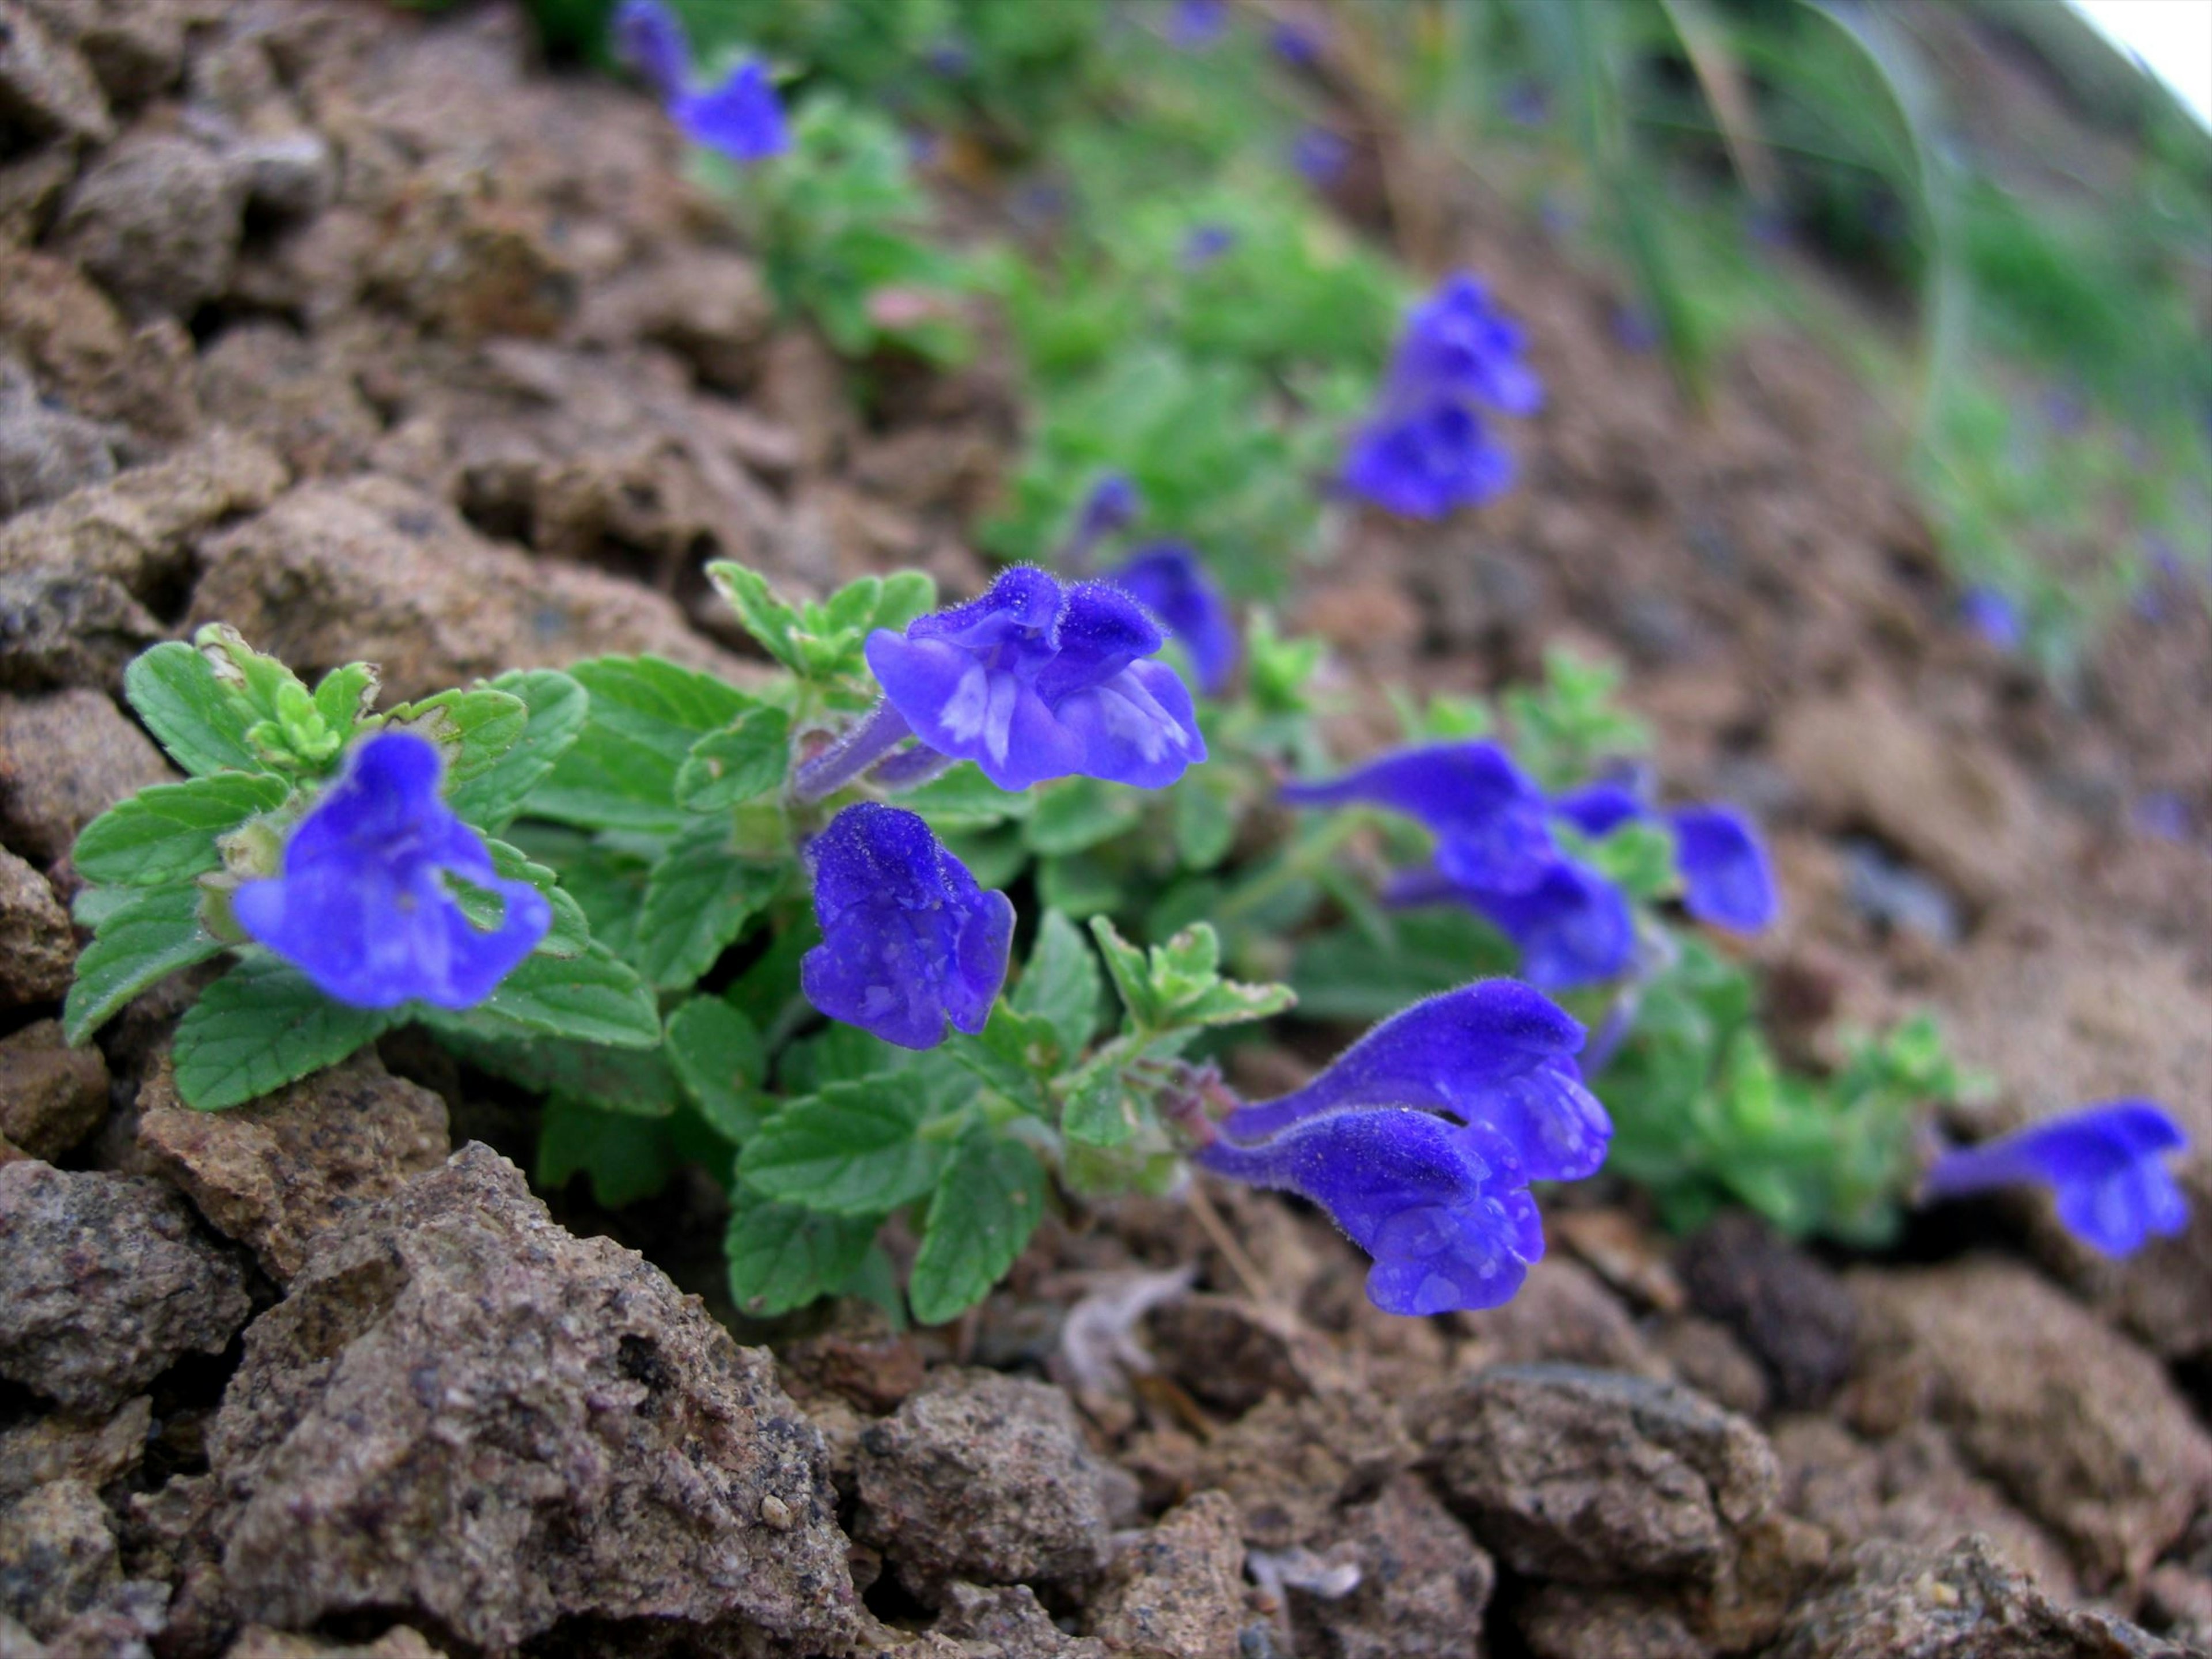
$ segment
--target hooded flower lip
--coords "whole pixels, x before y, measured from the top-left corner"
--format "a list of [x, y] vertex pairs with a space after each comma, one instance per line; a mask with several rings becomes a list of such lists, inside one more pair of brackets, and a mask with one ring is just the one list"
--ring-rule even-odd
[[[295, 966], [328, 997], [356, 1007], [382, 1009], [416, 1000], [454, 1011], [480, 1004], [548, 933], [552, 920], [550, 902], [534, 886], [498, 878], [484, 841], [447, 808], [439, 795], [443, 764], [434, 744], [411, 732], [392, 731], [374, 734], [356, 746], [345, 770], [292, 832], [284, 847], [278, 876], [243, 884], [233, 896], [233, 914], [247, 935]], [[449, 877], [500, 896], [505, 910], [499, 927], [477, 929], [447, 885]]]
[[866, 657], [890, 704], [925, 745], [957, 759], [974, 760], [995, 785], [1012, 792], [1057, 777], [1079, 774], [1147, 787], [1164, 787], [1206, 756], [1189, 691], [1172, 669], [1154, 659], [1166, 636], [1139, 601], [1108, 583], [1062, 584], [1043, 570], [1018, 566], [1005, 572], [980, 599], [915, 620], [902, 635], [879, 629], [866, 641]]
[[1483, 283], [1464, 271], [1450, 277], [1410, 315], [1393, 365], [1393, 380], [1424, 396], [1449, 395], [1518, 416], [1534, 414], [1543, 405], [1542, 385], [1524, 362], [1525, 331], [1494, 306]]
[[1552, 990], [1566, 990], [1616, 977], [1627, 970], [1635, 957], [1636, 929], [1632, 907], [1620, 889], [1600, 872], [1579, 862], [1563, 859], [1552, 866], [1534, 885], [1519, 891], [1467, 888], [1459, 895], [1513, 940], [1522, 953], [1521, 974], [1531, 983]]
[[790, 148], [788, 126], [766, 65], [757, 58], [742, 59], [732, 64], [720, 84], [702, 88], [692, 85], [690, 46], [681, 20], [660, 0], [623, 0], [610, 25], [610, 40], [617, 58], [639, 73], [653, 88], [671, 118], [690, 141], [744, 163], [757, 162]]
[[1239, 638], [1228, 601], [1205, 570], [1193, 549], [1180, 543], [1164, 543], [1143, 549], [1108, 578], [1158, 617], [1188, 650], [1203, 693], [1215, 697], [1225, 690], [1237, 665]]
[[808, 848], [815, 877], [814, 903], [823, 940], [801, 959], [801, 988], [816, 1009], [901, 1047], [922, 1050], [943, 1042], [947, 1024], [971, 1035], [982, 1030], [1006, 974], [1014, 913], [1005, 893], [981, 888], [968, 868], [943, 848], [923, 819], [913, 811], [865, 802], [842, 809]]
[[1282, 1132], [1299, 1123], [1349, 1108], [1403, 1107], [1441, 1113], [1498, 1136], [1525, 1179], [1578, 1179], [1594, 1173], [1602, 1164], [1613, 1128], [1602, 1105], [1584, 1087], [1574, 1056], [1585, 1040], [1582, 1025], [1531, 986], [1511, 980], [1483, 981], [1418, 1002], [1372, 1028], [1305, 1087], [1276, 1100], [1243, 1107], [1223, 1121], [1223, 1133], [1239, 1142]]
[[1510, 1299], [1544, 1249], [1540, 1215], [1507, 1144], [1487, 1129], [1456, 1127], [1430, 1113], [1398, 1106], [1333, 1113], [1304, 1121], [1258, 1148], [1218, 1141], [1197, 1155], [1199, 1164], [1231, 1178], [1297, 1193], [1326, 1209], [1352, 1240], [1374, 1258], [1366, 1285], [1370, 1300], [1384, 1310], [1410, 1316], [1497, 1306]]
[[2061, 1222], [2087, 1245], [2109, 1256], [2124, 1258], [2153, 1237], [2176, 1236], [2188, 1223], [2188, 1203], [2163, 1159], [2186, 1146], [2186, 1136], [2163, 1108], [2146, 1099], [2124, 1099], [2049, 1118], [1995, 1140], [1947, 1152], [1930, 1167], [1924, 1189], [1929, 1197], [1956, 1197], [2014, 1184], [2039, 1184], [2052, 1190]]
[[1346, 460], [1341, 480], [1346, 489], [1404, 518], [1440, 520], [1462, 507], [1480, 504], [1510, 489], [1515, 473], [1510, 455], [1492, 441], [1480, 416], [1460, 404], [1438, 398], [1408, 410], [1392, 410], [1358, 429]]
[[1511, 892], [1528, 890], [1543, 878], [1559, 855], [1548, 828], [1544, 795], [1497, 743], [1477, 741], [1425, 745], [1393, 751], [1332, 781], [1285, 784], [1281, 797], [1295, 805], [1327, 805], [1362, 803], [1400, 811], [1425, 823], [1437, 837], [1437, 864], [1443, 875], [1458, 884]]
[[1778, 890], [1764, 843], [1747, 817], [1725, 805], [1680, 808], [1666, 815], [1677, 842], [1677, 866], [1684, 883], [1684, 904], [1691, 915], [1700, 921], [1740, 933], [1759, 933], [1778, 919], [1780, 909]]

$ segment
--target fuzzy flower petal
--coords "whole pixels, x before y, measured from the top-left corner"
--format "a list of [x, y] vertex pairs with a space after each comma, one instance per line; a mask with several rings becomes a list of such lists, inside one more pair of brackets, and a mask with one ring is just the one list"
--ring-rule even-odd
[[1301, 1121], [1351, 1107], [1394, 1106], [1425, 1109], [1489, 1128], [1510, 1148], [1527, 1179], [1579, 1179], [1595, 1172], [1604, 1159], [1613, 1126], [1602, 1105], [1584, 1088], [1573, 1056], [1583, 1043], [1583, 1026], [1538, 991], [1513, 980], [1481, 981], [1418, 1002], [1376, 1025], [1304, 1088], [1274, 1101], [1245, 1106], [1224, 1119], [1223, 1132], [1240, 1142], [1280, 1132]]
[[1282, 799], [1298, 805], [1332, 805], [1358, 802], [1400, 811], [1423, 822], [1438, 838], [1437, 865], [1446, 876], [1462, 884], [1509, 892], [1526, 890], [1540, 882], [1557, 860], [1557, 849], [1547, 824], [1547, 805], [1541, 793], [1495, 742], [1437, 744], [1395, 751], [1333, 781], [1285, 785]]
[[901, 1047], [922, 1050], [942, 1042], [947, 1023], [970, 1035], [982, 1030], [1006, 974], [1014, 911], [1005, 893], [981, 889], [967, 868], [942, 847], [921, 816], [902, 809], [867, 802], [841, 810], [808, 848], [815, 872], [814, 903], [824, 942], [807, 952], [801, 962], [801, 988], [815, 1008]]
[[755, 58], [734, 64], [720, 85], [680, 94], [668, 102], [669, 116], [690, 140], [741, 163], [754, 163], [787, 151], [792, 143], [785, 115], [765, 64]]
[[1677, 866], [1684, 881], [1684, 902], [1690, 914], [1699, 921], [1738, 933], [1755, 933], [1774, 923], [1781, 911], [1778, 891], [1766, 850], [1754, 827], [1741, 813], [1723, 805], [1681, 808], [1666, 815], [1677, 842]]
[[1525, 336], [1522, 328], [1494, 307], [1483, 284], [1470, 274], [1461, 273], [1448, 279], [1410, 315], [1393, 365], [1393, 380], [1400, 388], [1425, 396], [1445, 396], [1485, 404], [1509, 415], [1528, 416], [1542, 407], [1542, 385], [1524, 362]]
[[1058, 776], [1084, 775], [1150, 787], [1165, 787], [1206, 755], [1188, 691], [1170, 669], [1152, 659], [1166, 637], [1138, 601], [1107, 583], [1063, 585], [1044, 571], [1018, 567], [1006, 573], [975, 601], [915, 620], [902, 635], [878, 629], [866, 645], [866, 659], [890, 702], [924, 744], [956, 759], [973, 760], [998, 787], [1013, 792]]
[[[343, 776], [327, 790], [286, 842], [279, 876], [242, 884], [233, 896], [234, 915], [248, 935], [295, 966], [328, 997], [360, 1008], [390, 1008], [414, 1000], [453, 1011], [474, 1006], [537, 947], [551, 927], [551, 905], [534, 886], [498, 878], [483, 841], [447, 807], [438, 793], [443, 766], [435, 745], [410, 732], [375, 733], [357, 746]], [[490, 931], [476, 927], [447, 884], [450, 877], [497, 895], [504, 903], [501, 924]]]
[[2186, 1225], [2189, 1206], [2163, 1158], [2187, 1146], [2183, 1132], [2164, 1109], [2148, 1101], [2130, 1099], [2092, 1106], [2043, 1121], [1990, 1142], [1948, 1152], [1929, 1170], [1925, 1189], [1930, 1197], [1954, 1197], [2022, 1182], [2051, 1188], [2063, 1223], [2087, 1245], [2112, 1257], [2124, 1257], [2140, 1249], [2150, 1237], [2175, 1236]]
[[1204, 694], [1217, 697], [1226, 689], [1238, 660], [1240, 640], [1227, 599], [1187, 545], [1168, 542], [1144, 550], [1108, 577], [1157, 616], [1188, 650]]
[[1461, 403], [1436, 398], [1407, 410], [1389, 409], [1355, 433], [1340, 477], [1345, 489], [1401, 516], [1421, 520], [1442, 519], [1462, 507], [1475, 505], [1503, 493], [1512, 483], [1514, 468], [1510, 454], [1492, 442], [1479, 416]]
[[1634, 956], [1635, 925], [1632, 907], [1621, 890], [1597, 872], [1573, 860], [1554, 862], [1534, 886], [1516, 892], [1466, 888], [1462, 896], [1516, 944], [1522, 953], [1521, 974], [1531, 983], [1549, 990], [1566, 990], [1615, 978], [1627, 970]]
[[681, 20], [660, 0], [622, 0], [610, 24], [610, 46], [617, 60], [641, 76], [665, 103], [682, 94], [690, 70], [690, 49]]
[[1218, 1142], [1198, 1155], [1199, 1164], [1228, 1177], [1298, 1193], [1327, 1210], [1352, 1240], [1375, 1258], [1367, 1285], [1370, 1298], [1386, 1311], [1411, 1316], [1497, 1306], [1510, 1299], [1544, 1249], [1540, 1217], [1518, 1175], [1486, 1131], [1458, 1127], [1427, 1112], [1389, 1107], [1335, 1113], [1309, 1121], [1258, 1148]]

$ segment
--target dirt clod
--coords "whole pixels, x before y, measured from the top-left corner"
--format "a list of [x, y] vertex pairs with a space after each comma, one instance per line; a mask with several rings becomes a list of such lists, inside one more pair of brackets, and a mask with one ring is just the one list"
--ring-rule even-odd
[[0, 836], [18, 850], [49, 863], [64, 855], [84, 825], [124, 797], [175, 775], [151, 739], [124, 716], [111, 699], [99, 691], [74, 690], [33, 697], [0, 696]]
[[1853, 1362], [1856, 1315], [1850, 1297], [1836, 1276], [1747, 1212], [1724, 1214], [1684, 1245], [1677, 1262], [1683, 1285], [1697, 1309], [1730, 1328], [1766, 1368], [1776, 1404], [1784, 1409], [1808, 1408], [1822, 1403], [1844, 1380]]
[[1244, 1555], [1236, 1505], [1222, 1493], [1207, 1491], [1164, 1516], [1157, 1526], [1124, 1545], [1114, 1558], [1104, 1587], [1091, 1606], [1091, 1631], [1112, 1653], [1130, 1655], [1132, 1659], [1236, 1659], [1237, 1638], [1245, 1610], [1243, 1582]]
[[59, 1000], [65, 993], [74, 969], [76, 948], [68, 915], [43, 874], [14, 854], [0, 848], [0, 1006], [14, 1006]]
[[109, 1078], [106, 1065], [98, 1049], [68, 1048], [58, 1021], [41, 1020], [0, 1040], [0, 1137], [34, 1158], [52, 1159], [76, 1145], [98, 1125], [108, 1109]]

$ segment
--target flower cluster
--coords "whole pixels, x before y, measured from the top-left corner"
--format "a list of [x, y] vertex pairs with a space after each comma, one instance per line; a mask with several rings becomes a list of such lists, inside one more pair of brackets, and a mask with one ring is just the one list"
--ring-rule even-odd
[[1581, 1026], [1538, 992], [1516, 981], [1491, 980], [1419, 1002], [1376, 1027], [1303, 1090], [1231, 1112], [1197, 1162], [1224, 1176], [1298, 1193], [1322, 1206], [1373, 1260], [1368, 1293], [1385, 1310], [1412, 1315], [1495, 1306], [1510, 1298], [1544, 1248], [1540, 1217], [1527, 1185], [1533, 1179], [1582, 1179], [1601, 1165], [1613, 1127], [1603, 1108], [1584, 1087], [1574, 1056], [1584, 1040]]
[[1341, 478], [1349, 491], [1402, 516], [1432, 520], [1490, 498], [1507, 489], [1512, 478], [1511, 458], [1491, 439], [1483, 414], [1531, 415], [1541, 405], [1541, 386], [1524, 361], [1521, 328], [1495, 308], [1481, 283], [1464, 272], [1449, 279], [1409, 316], [1375, 411], [1354, 435]]
[[904, 1048], [927, 1049], [943, 1040], [946, 1023], [970, 1035], [981, 1030], [1006, 973], [1015, 912], [1004, 892], [981, 889], [966, 866], [944, 849], [921, 816], [884, 804], [863, 803], [844, 808], [806, 849], [814, 874], [814, 904], [824, 939], [801, 961], [801, 987], [815, 1008]]
[[2109, 1256], [2126, 1257], [2153, 1237], [2176, 1236], [2187, 1223], [2188, 1204], [2163, 1159], [2186, 1145], [2183, 1133], [2165, 1109], [2146, 1100], [2121, 1100], [2050, 1118], [1986, 1144], [1947, 1152], [1929, 1168], [1923, 1191], [1930, 1198], [1958, 1197], [2016, 1184], [2038, 1184], [2051, 1189], [2063, 1224], [2090, 1247]]
[[1401, 904], [1452, 901], [1471, 905], [1511, 939], [1522, 952], [1523, 977], [1549, 989], [1569, 989], [1617, 977], [1630, 969], [1638, 940], [1634, 914], [1626, 893], [1596, 868], [1562, 850], [1555, 830], [1562, 827], [1594, 839], [1637, 820], [1662, 823], [1671, 833], [1686, 909], [1698, 920], [1735, 932], [1754, 932], [1771, 923], [1780, 907], [1771, 866], [1758, 834], [1741, 813], [1723, 805], [1656, 811], [1626, 785], [1603, 782], [1548, 799], [1496, 743], [1480, 741], [1427, 745], [1395, 752], [1335, 780], [1285, 786], [1283, 797], [1295, 805], [1370, 804], [1411, 816], [1432, 831], [1437, 841], [1431, 865], [1396, 877], [1387, 896]]
[[788, 150], [792, 138], [766, 64], [755, 58], [735, 61], [720, 81], [703, 87], [695, 82], [689, 46], [680, 19], [660, 0], [623, 0], [611, 23], [611, 41], [617, 58], [651, 84], [675, 125], [690, 141], [741, 163], [754, 163]]
[[[416, 1000], [442, 1009], [461, 1010], [482, 1002], [536, 947], [551, 927], [551, 905], [533, 885], [498, 878], [483, 839], [457, 817], [439, 796], [443, 763], [434, 744], [410, 732], [391, 730], [368, 737], [353, 750], [346, 770], [294, 830], [283, 847], [280, 874], [240, 884], [232, 897], [233, 915], [246, 935], [295, 965], [325, 995], [353, 1006], [381, 1010]], [[456, 879], [499, 896], [504, 910], [498, 926], [484, 930], [473, 923], [449, 884]]]

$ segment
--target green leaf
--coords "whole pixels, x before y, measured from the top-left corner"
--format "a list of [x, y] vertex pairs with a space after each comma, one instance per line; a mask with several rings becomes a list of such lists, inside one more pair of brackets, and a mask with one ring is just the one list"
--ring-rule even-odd
[[1156, 1023], [1157, 1005], [1152, 990], [1149, 964], [1142, 951], [1123, 940], [1109, 919], [1102, 915], [1091, 919], [1091, 930], [1103, 956], [1116, 992], [1133, 1024], [1139, 1027], [1150, 1027]]
[[680, 988], [692, 984], [739, 935], [750, 920], [773, 899], [788, 878], [792, 867], [787, 860], [760, 861], [738, 858], [732, 849], [730, 822], [720, 817], [691, 823], [653, 869], [646, 890], [633, 958], [650, 982], [663, 988]]
[[818, 608], [819, 632], [824, 635], [859, 630], [871, 626], [878, 609], [884, 586], [882, 578], [866, 574], [836, 590]]
[[1598, 872], [1635, 900], [1650, 901], [1680, 890], [1674, 838], [1664, 825], [1650, 823], [1629, 823], [1620, 826], [1589, 847], [1589, 861]]
[[752, 1318], [771, 1318], [838, 1291], [860, 1272], [881, 1219], [877, 1217], [841, 1218], [763, 1200], [741, 1191], [736, 1194], [725, 1243], [732, 1298], [738, 1311]]
[[867, 624], [869, 629], [902, 631], [910, 622], [937, 607], [936, 581], [927, 574], [920, 570], [904, 569], [884, 578], [874, 613]]
[[1031, 792], [1011, 793], [999, 789], [971, 763], [963, 763], [927, 783], [897, 795], [897, 804], [922, 816], [937, 831], [989, 828], [1012, 819], [1025, 817], [1034, 810], [1036, 797]]
[[934, 1184], [945, 1157], [945, 1145], [919, 1135], [928, 1106], [918, 1079], [909, 1073], [895, 1073], [827, 1086], [816, 1095], [791, 1102], [771, 1117], [745, 1145], [738, 1165], [743, 1182], [762, 1195], [825, 1212], [851, 1216], [881, 1215], [926, 1194]]
[[758, 1194], [833, 1214], [884, 1214], [928, 1193], [945, 1159], [945, 1144], [920, 1137], [930, 1105], [915, 1073], [900, 1071], [822, 1088], [821, 1093], [789, 1102], [756, 1132], [736, 1162], [738, 1176]]
[[745, 567], [729, 561], [718, 561], [708, 563], [706, 573], [718, 593], [729, 604], [744, 628], [775, 660], [796, 672], [804, 669], [800, 654], [792, 637], [799, 623], [797, 610], [775, 594], [765, 577]]
[[568, 960], [536, 954], [524, 960], [471, 1015], [486, 1036], [509, 1036], [514, 1028], [617, 1048], [641, 1048], [657, 1047], [662, 1034], [655, 998], [635, 971], [595, 941], [585, 955]]
[[252, 816], [278, 808], [290, 795], [290, 787], [281, 778], [264, 773], [229, 772], [198, 777], [182, 783], [152, 786], [116, 805], [85, 827], [74, 846], [72, 859], [79, 873], [92, 882], [137, 886], [160, 885], [221, 868], [224, 860], [216, 838]]
[[312, 702], [325, 725], [343, 743], [361, 722], [371, 715], [380, 688], [380, 672], [375, 665], [356, 661], [330, 670], [315, 686]]
[[1130, 787], [1076, 777], [1037, 790], [1038, 801], [1023, 831], [1026, 843], [1041, 856], [1057, 857], [1081, 852], [1133, 829], [1142, 814], [1142, 797]]
[[254, 715], [223, 686], [203, 653], [179, 641], [155, 646], [130, 663], [125, 673], [125, 694], [137, 714], [173, 759], [189, 773], [202, 776], [228, 769], [258, 771], [270, 769], [246, 736]]
[[1037, 868], [1038, 895], [1048, 907], [1063, 911], [1073, 917], [1089, 917], [1118, 908], [1134, 899], [1110, 869], [1086, 854], [1041, 860]]
[[1033, 1115], [1046, 1115], [1043, 1085], [1055, 1073], [1061, 1057], [1059, 1036], [1050, 1023], [1041, 1017], [1018, 1013], [1002, 1001], [994, 1006], [983, 1032], [974, 1035], [954, 1031], [944, 1046], [943, 1052], [983, 1083]]
[[[536, 953], [564, 959], [582, 956], [591, 945], [591, 933], [586, 916], [577, 901], [558, 886], [556, 871], [534, 862], [509, 843], [487, 837], [485, 843], [499, 878], [527, 883], [544, 895], [552, 907], [552, 924]], [[449, 886], [473, 925], [488, 932], [496, 929], [503, 920], [504, 904], [498, 896], [460, 879], [449, 878]]]
[[1031, 1149], [976, 1125], [955, 1146], [927, 1210], [921, 1243], [909, 1279], [908, 1293], [915, 1317], [923, 1324], [943, 1323], [981, 1300], [1023, 1250], [1042, 1218], [1046, 1194], [1044, 1169]]
[[466, 1012], [419, 1009], [415, 1015], [458, 1057], [482, 1071], [518, 1085], [537, 1094], [571, 1098], [600, 1110], [631, 1117], [663, 1118], [676, 1111], [682, 1092], [672, 1065], [658, 1049], [622, 1048], [545, 1036], [487, 1036], [487, 1024]]
[[599, 842], [573, 830], [520, 820], [508, 828], [516, 845], [532, 862], [555, 870], [562, 890], [575, 899], [587, 918], [591, 938], [626, 960], [633, 945], [651, 864], [646, 856], [627, 846]]
[[445, 759], [447, 786], [460, 785], [487, 772], [524, 735], [531, 713], [520, 697], [499, 690], [480, 687], [466, 690], [448, 690], [421, 701], [396, 707], [387, 713], [383, 729], [409, 731], [434, 744]]
[[1420, 999], [1486, 975], [1511, 973], [1518, 955], [1505, 939], [1479, 916], [1454, 907], [1437, 906], [1391, 915], [1389, 937], [1380, 941], [1358, 927], [1337, 927], [1304, 941], [1296, 953], [1291, 975], [1302, 1011], [1309, 1018], [1364, 1023], [1380, 1019]]
[[114, 892], [94, 889], [80, 896], [77, 910], [81, 919], [91, 912], [84, 899], [102, 892], [101, 915], [94, 938], [79, 956], [63, 1014], [67, 1042], [79, 1046], [133, 998], [172, 973], [218, 955], [225, 947], [202, 923], [200, 891], [195, 884], [127, 891], [110, 906]]
[[636, 1202], [661, 1191], [683, 1162], [665, 1126], [631, 1115], [600, 1110], [578, 1101], [557, 1097], [547, 1103], [543, 1114], [532, 1175], [533, 1183], [541, 1190], [557, 1191], [579, 1172], [588, 1174], [596, 1203], [611, 1210]]
[[680, 1005], [667, 1018], [665, 1046], [668, 1060], [690, 1100], [713, 1128], [732, 1144], [742, 1146], [753, 1136], [776, 1103], [762, 1093], [767, 1073], [766, 1048], [757, 1027], [744, 1014], [720, 997], [701, 996]]
[[1234, 807], [1224, 795], [1195, 777], [1172, 791], [1173, 830], [1179, 862], [1187, 871], [1201, 872], [1215, 867], [1226, 857], [1234, 844], [1237, 825]]
[[689, 818], [676, 801], [675, 778], [698, 738], [729, 725], [754, 701], [714, 678], [651, 656], [599, 658], [575, 665], [569, 672], [590, 696], [586, 726], [526, 803], [528, 813], [588, 828], [635, 830], [664, 834], [682, 830]]
[[1079, 1073], [1070, 1087], [1061, 1121], [1062, 1133], [1073, 1144], [1107, 1149], [1124, 1144], [1135, 1133], [1135, 1121], [1125, 1072], [1119, 1066], [1099, 1066]]
[[583, 731], [589, 710], [589, 698], [582, 685], [568, 675], [549, 670], [514, 671], [489, 682], [491, 689], [520, 700], [527, 713], [520, 734], [499, 755], [472, 776], [453, 784], [447, 790], [448, 804], [465, 822], [492, 832], [504, 828]]
[[332, 1001], [292, 967], [271, 957], [244, 959], [204, 992], [177, 1026], [173, 1049], [178, 1091], [185, 1103], [207, 1111], [240, 1105], [345, 1059], [404, 1018], [395, 1011], [358, 1009]]
[[779, 787], [784, 780], [790, 759], [789, 717], [780, 708], [763, 705], [745, 710], [732, 726], [701, 738], [692, 746], [674, 781], [677, 801], [687, 811], [696, 812], [722, 811]]
[[1042, 1017], [1058, 1034], [1063, 1054], [1072, 1059], [1085, 1053], [1100, 1027], [1103, 985], [1097, 959], [1077, 926], [1059, 911], [1045, 912], [1029, 961], [1009, 1000], [1016, 1012]]

